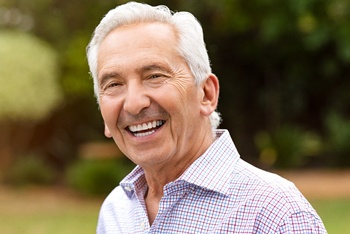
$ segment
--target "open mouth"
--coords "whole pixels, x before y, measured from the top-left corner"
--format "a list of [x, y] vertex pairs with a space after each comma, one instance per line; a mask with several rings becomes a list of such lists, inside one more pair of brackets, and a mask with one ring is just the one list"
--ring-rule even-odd
[[136, 137], [142, 137], [150, 135], [163, 125], [164, 125], [165, 121], [163, 120], [155, 120], [146, 123], [135, 125], [128, 126], [127, 129]]

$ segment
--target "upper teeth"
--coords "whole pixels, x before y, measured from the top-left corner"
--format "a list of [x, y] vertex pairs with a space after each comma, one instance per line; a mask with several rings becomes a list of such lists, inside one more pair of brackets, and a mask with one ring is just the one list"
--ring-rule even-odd
[[162, 121], [158, 120], [159, 121], [154, 120], [156, 121], [153, 121], [146, 123], [135, 125], [133, 125], [129, 126], [129, 130], [132, 132], [143, 131], [154, 128], [158, 126], [162, 125]]

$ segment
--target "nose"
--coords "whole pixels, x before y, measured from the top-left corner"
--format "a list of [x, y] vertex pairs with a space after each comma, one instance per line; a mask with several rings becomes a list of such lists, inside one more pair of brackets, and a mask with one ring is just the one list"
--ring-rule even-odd
[[130, 82], [127, 86], [127, 90], [126, 95], [124, 100], [124, 104], [123, 106], [124, 110], [133, 115], [137, 115], [138, 114], [144, 109], [150, 106], [151, 102], [150, 98], [147, 94], [145, 87], [143, 86], [141, 82], [135, 81], [134, 82]]

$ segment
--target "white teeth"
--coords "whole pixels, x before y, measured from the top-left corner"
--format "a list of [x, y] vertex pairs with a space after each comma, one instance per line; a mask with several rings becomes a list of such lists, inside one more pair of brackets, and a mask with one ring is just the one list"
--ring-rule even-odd
[[153, 130], [148, 132], [142, 133], [135, 133], [134, 135], [137, 137], [142, 137], [147, 136], [155, 132], [155, 130]]
[[138, 133], [137, 132], [141, 131], [145, 131], [162, 125], [163, 123], [164, 122], [160, 120], [156, 121], [157, 120], [150, 122], [136, 125], [132, 125], [128, 127], [131, 132], [137, 137], [141, 137], [149, 135], [155, 132], [155, 130], [154, 129], [148, 132]]

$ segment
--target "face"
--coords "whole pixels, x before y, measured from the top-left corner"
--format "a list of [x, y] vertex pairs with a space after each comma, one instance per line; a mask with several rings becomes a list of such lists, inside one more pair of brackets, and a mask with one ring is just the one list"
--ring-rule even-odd
[[176, 53], [177, 38], [171, 26], [159, 23], [141, 23], [118, 28], [111, 32], [101, 43], [98, 56], [98, 79], [100, 90], [100, 108], [105, 124], [105, 135], [113, 138], [121, 151], [135, 163], [144, 167], [158, 165], [170, 165], [185, 161], [189, 157], [195, 157], [203, 152], [203, 143], [208, 136], [207, 127], [202, 127], [209, 125], [207, 114], [203, 112], [203, 101], [205, 95], [202, 86], [196, 86], [191, 72], [185, 61]]

